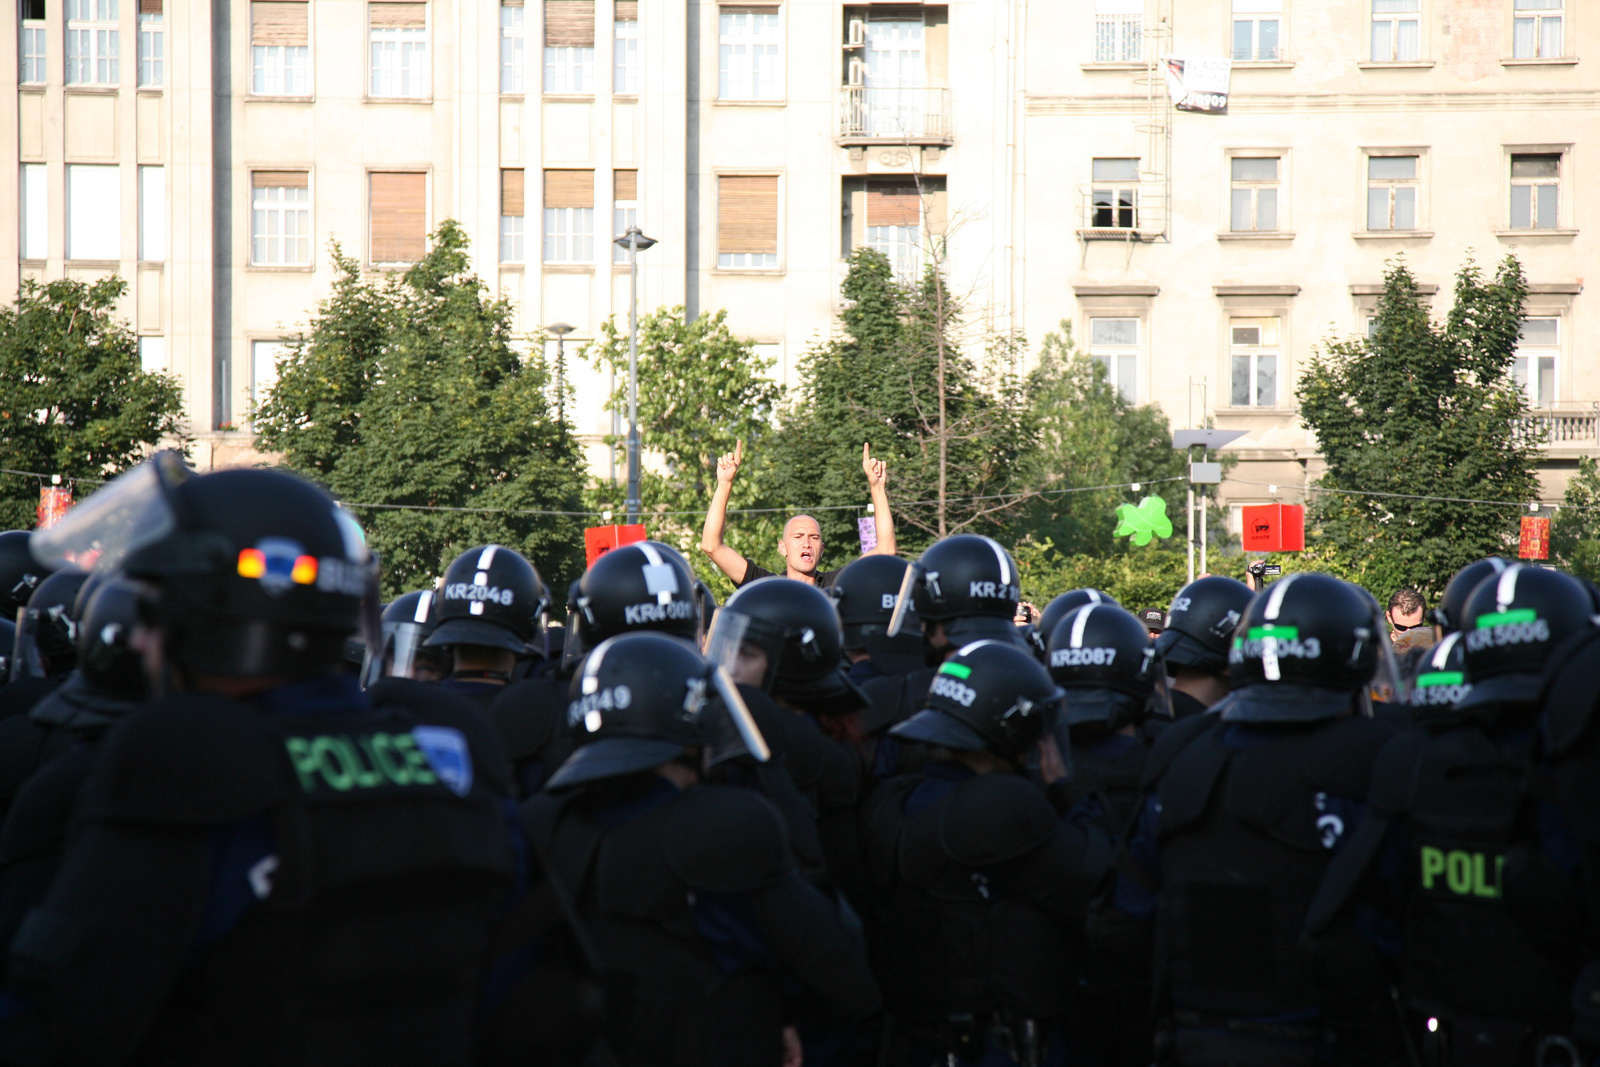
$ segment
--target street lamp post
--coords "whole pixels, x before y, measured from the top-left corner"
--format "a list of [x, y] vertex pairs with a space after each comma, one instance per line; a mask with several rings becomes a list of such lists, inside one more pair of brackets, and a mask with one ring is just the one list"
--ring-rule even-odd
[[558, 351], [555, 369], [555, 385], [558, 407], [558, 421], [564, 428], [564, 342], [567, 335], [574, 331], [575, 327], [569, 324], [559, 322], [546, 327], [547, 332], [557, 337]]
[[637, 296], [637, 253], [653, 246], [658, 242], [646, 236], [636, 225], [629, 227], [625, 234], [614, 239], [615, 244], [628, 250], [630, 275], [629, 390], [628, 408], [627, 473], [628, 478], [626, 504], [627, 523], [637, 523], [640, 509], [640, 459], [637, 414], [638, 381], [637, 362], [638, 307]]
[[[1195, 485], [1218, 485], [1222, 479], [1221, 463], [1194, 461], [1191, 449], [1201, 447], [1203, 459], [1205, 449], [1219, 449], [1246, 435], [1246, 431], [1237, 431], [1205, 428], [1173, 431], [1173, 448], [1189, 454], [1187, 515], [1188, 541], [1188, 581], [1195, 581], [1195, 546], [1194, 539]], [[1200, 572], [1205, 573], [1208, 565], [1207, 554], [1208, 526], [1203, 489], [1200, 504], [1201, 526], [1200, 551]]]

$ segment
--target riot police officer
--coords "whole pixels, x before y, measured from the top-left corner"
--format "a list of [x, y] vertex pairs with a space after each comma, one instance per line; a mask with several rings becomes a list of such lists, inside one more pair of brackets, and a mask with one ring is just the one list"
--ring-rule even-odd
[[1560, 572], [1513, 564], [1482, 578], [1450, 621], [1461, 627], [1464, 668], [1472, 687], [1451, 707], [1430, 709], [1418, 729], [1400, 735], [1383, 750], [1373, 771], [1369, 806], [1374, 818], [1330, 876], [1330, 888], [1312, 925], [1318, 929], [1357, 885], [1356, 872], [1370, 865], [1385, 845], [1399, 872], [1392, 884], [1402, 928], [1400, 988], [1413, 1038], [1433, 1064], [1491, 1067], [1570, 1061], [1544, 1058], [1541, 1043], [1566, 1040], [1572, 1025], [1571, 986], [1591, 950], [1576, 934], [1585, 917], [1571, 832], [1553, 810], [1554, 789], [1535, 762], [1542, 674], [1553, 649], [1589, 631], [1594, 607], [1584, 586]]
[[1195, 1067], [1250, 1063], [1372, 1062], [1391, 1052], [1371, 1029], [1387, 1019], [1378, 951], [1343, 924], [1316, 957], [1301, 950], [1302, 926], [1329, 861], [1361, 824], [1371, 765], [1392, 730], [1370, 718], [1368, 689], [1381, 665], [1393, 671], [1382, 618], [1359, 589], [1326, 575], [1302, 572], [1281, 580], [1251, 601], [1230, 654], [1232, 690], [1217, 714], [1189, 719], [1167, 731], [1152, 751], [1147, 776], [1153, 782], [1136, 823], [1114, 897], [1115, 908], [1127, 915], [1155, 915], [1158, 1006], [1168, 1019], [1159, 1036], [1173, 1062]]
[[1447, 584], [1439, 603], [1431, 612], [1431, 619], [1441, 636], [1462, 630], [1468, 599], [1480, 583], [1490, 577], [1497, 577], [1513, 564], [1498, 556], [1491, 556], [1474, 562], [1460, 569]]
[[19, 615], [11, 667], [11, 684], [0, 690], [0, 720], [25, 714], [41, 699], [64, 681], [73, 668], [76, 654], [74, 640], [77, 599], [88, 577], [80, 568], [66, 566], [42, 579]]
[[531, 563], [517, 551], [493, 544], [470, 549], [457, 557], [447, 569], [438, 596], [438, 624], [423, 646], [447, 650], [453, 659], [450, 672], [440, 686], [487, 708], [512, 680], [521, 659], [531, 654], [548, 604], [544, 585]]
[[845, 653], [850, 662], [849, 677], [859, 684], [888, 675], [904, 675], [924, 666], [918, 625], [909, 622], [903, 635], [891, 638], [887, 631], [893, 617], [897, 594], [910, 564], [897, 556], [870, 555], [855, 560], [840, 571], [829, 591], [835, 601], [843, 628]]
[[28, 915], [12, 944], [2, 1048], [22, 1062], [155, 1062], [469, 1064], [475, 1008], [491, 926], [512, 886], [513, 856], [502, 814], [506, 772], [493, 736], [469, 704], [432, 688], [390, 679], [366, 695], [339, 667], [343, 644], [376, 599], [376, 566], [359, 527], [324, 491], [286, 472], [241, 468], [193, 476], [174, 453], [161, 453], [97, 492], [33, 543], [46, 561], [99, 549], [100, 564], [151, 586], [136, 639], [156, 699], [107, 735], [81, 794], [79, 826], [45, 902]]
[[1466, 674], [1464, 635], [1459, 631], [1451, 631], [1432, 647], [1417, 661], [1415, 674], [1411, 681], [1410, 703], [1413, 722], [1419, 725], [1439, 715], [1450, 715], [1457, 704], [1470, 692], [1472, 685]]
[[628, 993], [609, 1002], [605, 1040], [621, 1063], [699, 1064], [778, 1063], [784, 1058], [785, 1027], [808, 1000], [836, 1015], [859, 1020], [878, 1009], [878, 996], [859, 931], [837, 904], [797, 875], [781, 815], [756, 792], [702, 782], [708, 764], [740, 750], [760, 759], [762, 744], [730, 682], [686, 643], [659, 633], [631, 633], [600, 642], [573, 680], [568, 712], [579, 746], [522, 811], [528, 836], [596, 972], [608, 976], [608, 988]]
[[39, 584], [50, 574], [52, 569], [39, 562], [30, 551], [30, 532], [21, 530], [0, 531], [0, 618], [14, 624]]
[[446, 650], [426, 648], [426, 642], [438, 625], [438, 595], [433, 589], [403, 593], [385, 606], [380, 618], [380, 647], [368, 651], [363, 671], [364, 684], [371, 686], [387, 677], [400, 677], [426, 683], [441, 682], [451, 670], [452, 658]]
[[1199, 714], [1219, 701], [1228, 693], [1228, 654], [1236, 628], [1254, 594], [1244, 583], [1224, 576], [1207, 576], [1189, 583], [1176, 595], [1169, 609], [1167, 626], [1154, 642], [1172, 676], [1171, 695], [1174, 714], [1180, 719]]
[[1082, 958], [1071, 950], [1090, 894], [1110, 863], [1111, 842], [1099, 828], [1061, 818], [1029, 771], [1037, 763], [1047, 777], [1060, 778], [1066, 769], [1050, 733], [1063, 693], [1030, 654], [1010, 643], [982, 639], [962, 647], [938, 669], [924, 710], [892, 728], [895, 736], [935, 746], [936, 757], [920, 773], [889, 779], [873, 793], [863, 811], [862, 823], [880, 914], [875, 953], [899, 1044], [891, 1061], [910, 1064], [1059, 1062], [1065, 1037], [1061, 1027]]
[[1086, 604], [1097, 604], [1115, 607], [1121, 606], [1109, 593], [1096, 589], [1085, 587], [1067, 591], [1056, 596], [1049, 601], [1041, 613], [1037, 628], [1043, 642], [1039, 650], [1042, 661], [1044, 657], [1044, 647], [1059, 621], [1069, 612]]

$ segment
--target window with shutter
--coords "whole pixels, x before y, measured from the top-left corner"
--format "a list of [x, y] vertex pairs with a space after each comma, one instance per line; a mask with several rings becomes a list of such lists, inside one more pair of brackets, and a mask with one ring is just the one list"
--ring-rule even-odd
[[522, 263], [525, 258], [525, 172], [521, 169], [502, 169], [501, 174], [501, 262]]
[[163, 0], [139, 0], [137, 21], [138, 37], [138, 58], [137, 85], [141, 88], [161, 88], [164, 84], [164, 33]]
[[595, 92], [594, 62], [595, 10], [594, 0], [544, 0], [545, 31], [544, 46], [544, 89], [545, 93], [591, 94]]
[[867, 186], [866, 207], [866, 244], [886, 255], [900, 280], [905, 282], [914, 281], [921, 269], [921, 242], [922, 194], [914, 180], [892, 179], [869, 182]]
[[427, 97], [429, 90], [427, 12], [426, 3], [383, 1], [369, 3], [370, 95], [374, 97], [419, 99]]
[[590, 170], [545, 170], [543, 174], [544, 236], [543, 260], [547, 263], [594, 263], [594, 172]]
[[526, 13], [524, 0], [502, 0], [500, 10], [500, 34], [501, 92], [519, 94], [525, 92], [526, 74], [525, 21]]
[[[637, 180], [638, 170], [615, 170], [613, 174], [613, 232], [617, 237], [625, 234], [629, 228], [638, 225]], [[613, 243], [613, 263], [624, 264], [628, 262], [628, 251]]]
[[309, 174], [304, 171], [262, 171], [252, 171], [251, 263], [258, 266], [305, 266], [311, 263], [311, 245], [309, 215]]
[[426, 175], [422, 173], [395, 173], [375, 172], [370, 174], [371, 244], [370, 261], [375, 264], [406, 264], [415, 262], [424, 255], [426, 240]]
[[721, 176], [718, 180], [718, 267], [735, 269], [775, 269], [778, 265], [778, 223], [777, 214], [778, 178], [774, 175]]
[[252, 93], [256, 95], [279, 96], [305, 96], [310, 94], [309, 33], [309, 0], [251, 0], [251, 25]]
[[638, 26], [638, 0], [616, 0], [614, 11], [614, 77], [613, 92], [617, 94], [636, 94], [638, 90], [638, 47], [639, 43]]

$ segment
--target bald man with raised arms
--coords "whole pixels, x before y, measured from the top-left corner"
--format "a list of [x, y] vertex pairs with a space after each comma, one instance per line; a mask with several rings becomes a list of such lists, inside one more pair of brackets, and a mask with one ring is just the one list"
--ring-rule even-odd
[[[717, 484], [702, 532], [701, 548], [737, 587], [774, 574], [724, 543], [723, 534], [734, 481], [742, 461], [742, 440], [733, 451], [718, 457]], [[798, 515], [788, 519], [777, 549], [786, 566], [785, 577], [825, 587], [832, 584], [840, 569], [818, 571], [824, 550], [819, 522], [807, 515]], [[862, 467], [867, 480], [876, 519], [877, 545], [869, 554], [894, 555], [896, 550], [895, 533], [886, 490], [887, 471], [884, 461], [871, 458], [869, 443], [863, 443]]]

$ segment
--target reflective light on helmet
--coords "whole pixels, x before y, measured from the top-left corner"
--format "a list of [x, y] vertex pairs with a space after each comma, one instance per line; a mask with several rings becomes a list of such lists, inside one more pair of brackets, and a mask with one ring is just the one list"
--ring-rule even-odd
[[318, 571], [318, 562], [316, 558], [308, 555], [301, 555], [296, 558], [291, 573], [291, 578], [296, 584], [307, 585], [313, 584], [316, 580]]
[[239, 576], [249, 579], [258, 579], [266, 573], [267, 565], [266, 556], [260, 549], [248, 548], [240, 551], [237, 564], [237, 572]]

